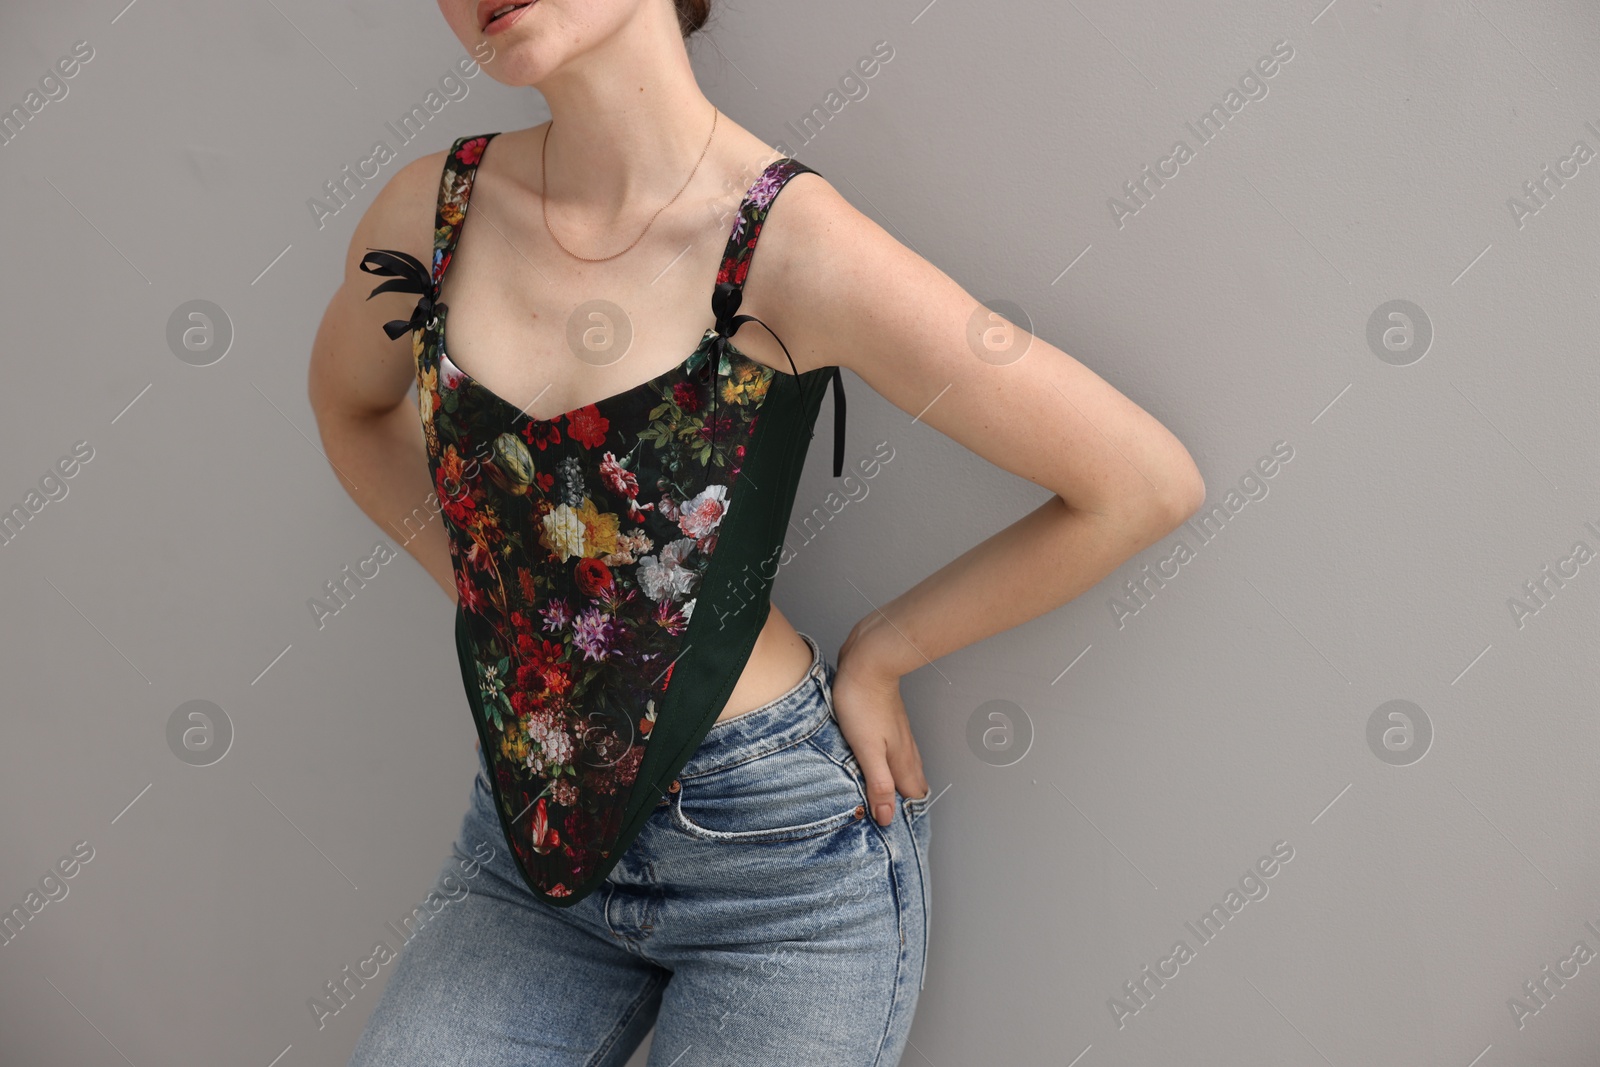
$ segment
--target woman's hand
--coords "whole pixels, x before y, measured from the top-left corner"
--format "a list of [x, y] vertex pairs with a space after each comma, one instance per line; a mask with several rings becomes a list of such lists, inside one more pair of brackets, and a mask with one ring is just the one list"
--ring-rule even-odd
[[832, 692], [836, 719], [865, 777], [869, 807], [879, 825], [888, 825], [895, 816], [895, 793], [920, 799], [929, 795], [929, 785], [923, 773], [922, 762], [899, 689], [900, 673], [888, 668], [888, 659], [875, 654], [878, 615], [859, 622], [839, 650]]

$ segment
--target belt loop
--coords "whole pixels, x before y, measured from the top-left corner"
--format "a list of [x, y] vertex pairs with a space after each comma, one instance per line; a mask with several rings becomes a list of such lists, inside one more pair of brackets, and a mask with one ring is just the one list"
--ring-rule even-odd
[[812, 677], [820, 681], [825, 681], [825, 666], [819, 643], [810, 635], [802, 632], [803, 637], [811, 648], [813, 655], [813, 663], [809, 672]]

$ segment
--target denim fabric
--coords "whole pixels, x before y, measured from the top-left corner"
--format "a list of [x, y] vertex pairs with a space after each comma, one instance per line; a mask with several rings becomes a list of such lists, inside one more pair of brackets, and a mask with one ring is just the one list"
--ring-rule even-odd
[[447, 871], [457, 879], [473, 864], [469, 890], [407, 942], [350, 1062], [355, 1067], [622, 1067], [655, 1024], [649, 1067], [891, 1067], [899, 1063], [925, 973], [930, 827], [926, 798], [900, 799], [892, 824], [881, 828], [867, 811], [861, 771], [832, 714], [833, 666], [807, 634], [813, 668], [790, 692], [760, 708], [714, 725], [615, 869], [593, 893], [569, 908], [555, 908], [532, 896], [519, 877], [495, 814], [483, 760]]

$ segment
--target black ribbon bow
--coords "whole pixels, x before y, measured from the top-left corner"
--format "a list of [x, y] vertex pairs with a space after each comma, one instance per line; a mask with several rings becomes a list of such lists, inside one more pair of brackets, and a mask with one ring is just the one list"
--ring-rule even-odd
[[[732, 335], [746, 322], [755, 322], [767, 330], [779, 344], [789, 362], [798, 387], [799, 373], [785, 345], [771, 328], [753, 316], [737, 314], [742, 298], [742, 289], [724, 281], [715, 287], [712, 304], [716, 317], [715, 336], [711, 351], [713, 374], [720, 373], [721, 360]], [[846, 407], [840, 368], [836, 365], [832, 369], [831, 383], [834, 400], [834, 436], [833, 477], [839, 477], [842, 472], [844, 456]], [[712, 394], [712, 427], [715, 435], [715, 417], [718, 389], [714, 379]]]
[[411, 330], [422, 331], [434, 317], [437, 292], [429, 270], [415, 257], [402, 251], [376, 250], [369, 247], [369, 251], [358, 266], [365, 272], [394, 278], [373, 289], [367, 300], [383, 292], [403, 292], [420, 294], [420, 298], [410, 318], [392, 320], [384, 324], [383, 328], [387, 336], [392, 340]]

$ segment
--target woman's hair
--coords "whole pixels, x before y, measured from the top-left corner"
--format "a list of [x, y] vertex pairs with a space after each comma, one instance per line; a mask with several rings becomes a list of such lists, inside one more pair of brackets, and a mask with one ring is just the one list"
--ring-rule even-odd
[[677, 13], [682, 34], [686, 38], [703, 27], [710, 13], [711, 0], [675, 0]]

